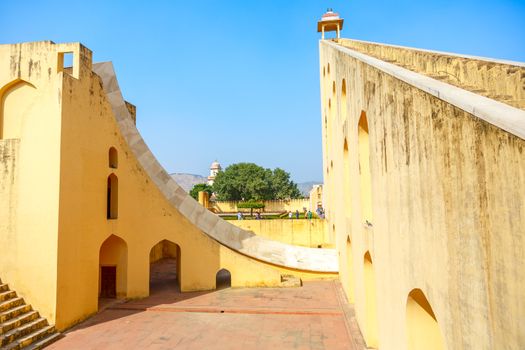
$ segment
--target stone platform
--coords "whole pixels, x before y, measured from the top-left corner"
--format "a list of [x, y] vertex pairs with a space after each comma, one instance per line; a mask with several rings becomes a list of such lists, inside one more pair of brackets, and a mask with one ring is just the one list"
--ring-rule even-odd
[[318, 281], [306, 282], [303, 287], [283, 288], [225, 289], [209, 292], [180, 293], [174, 282], [168, 280], [163, 284], [156, 283], [149, 298], [110, 305], [97, 315], [67, 332], [64, 338], [48, 348], [53, 350], [68, 349], [105, 349], [270, 349], [363, 349], [361, 337], [353, 319], [353, 309], [345, 300], [339, 281]]

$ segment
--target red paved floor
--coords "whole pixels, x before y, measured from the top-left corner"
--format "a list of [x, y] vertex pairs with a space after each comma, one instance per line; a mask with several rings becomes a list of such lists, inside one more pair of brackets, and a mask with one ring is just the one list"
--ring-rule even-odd
[[211, 292], [179, 293], [173, 276], [168, 279], [153, 281], [152, 295], [148, 298], [111, 306], [68, 332], [63, 339], [51, 345], [48, 349], [58, 350], [63, 349], [105, 349], [241, 349], [357, 349], [349, 333], [348, 305], [341, 301], [340, 284], [335, 281], [306, 282], [303, 287], [291, 288], [224, 289]]

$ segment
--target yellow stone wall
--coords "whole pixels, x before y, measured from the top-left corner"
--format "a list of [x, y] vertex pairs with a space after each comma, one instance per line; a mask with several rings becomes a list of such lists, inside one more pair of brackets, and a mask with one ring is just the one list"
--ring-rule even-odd
[[[276, 212], [291, 211], [295, 212], [297, 209], [301, 214], [304, 208], [310, 209], [310, 203], [309, 199], [291, 199], [289, 200], [274, 200], [264, 201], [265, 206], [264, 211], [267, 212]], [[210, 202], [210, 209], [217, 213], [221, 213], [236, 212], [240, 210], [237, 207], [238, 201], [216, 201], [214, 202]], [[246, 212], [250, 212], [250, 209], [241, 208], [240, 211]]]
[[[525, 141], [471, 114], [338, 49], [332, 42], [320, 41], [324, 192], [329, 228], [335, 232], [337, 247], [340, 253], [340, 277], [350, 301], [355, 303], [356, 317], [369, 346], [386, 349], [520, 349], [525, 343], [525, 332], [522, 325], [525, 314]], [[486, 91], [495, 91], [499, 88], [490, 84], [505, 86], [506, 91], [515, 91], [525, 78], [514, 80], [516, 68], [496, 80], [484, 80]], [[411, 60], [409, 49], [388, 58], [391, 50], [374, 47], [368, 51], [381, 52], [382, 60]], [[477, 74], [477, 61], [470, 64], [459, 58], [447, 57], [441, 64], [470, 67], [469, 74]], [[367, 52], [361, 43], [353, 45], [343, 41], [344, 45]], [[491, 67], [498, 71], [498, 63], [487, 62], [481, 70]]]
[[[0, 240], [0, 278], [29, 303], [40, 306], [39, 312], [53, 321], [56, 315], [57, 271], [57, 252], [59, 205], [60, 170], [61, 90], [61, 74], [57, 68], [57, 53], [67, 48], [67, 45], [52, 46], [50, 42], [32, 43], [0, 46], [0, 140], [3, 149], [0, 167]], [[54, 54], [47, 54], [50, 49]]]
[[236, 226], [255, 233], [256, 235], [290, 244], [308, 247], [331, 247], [333, 246], [326, 228], [326, 224], [324, 220], [314, 219], [310, 220], [304, 219], [282, 219], [266, 220], [233, 220], [229, 221]]

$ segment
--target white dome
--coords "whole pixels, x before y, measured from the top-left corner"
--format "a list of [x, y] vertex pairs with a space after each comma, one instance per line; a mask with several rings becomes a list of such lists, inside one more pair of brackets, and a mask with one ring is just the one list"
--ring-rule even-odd
[[222, 169], [221, 165], [216, 161], [215, 161], [211, 164], [210, 169], [220, 169], [218, 170]]

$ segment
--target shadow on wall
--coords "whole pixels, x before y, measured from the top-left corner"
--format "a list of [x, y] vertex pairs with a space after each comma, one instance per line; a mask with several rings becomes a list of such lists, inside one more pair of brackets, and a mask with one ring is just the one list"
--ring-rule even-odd
[[376, 290], [375, 277], [375, 273], [370, 253], [367, 251], [364, 256], [364, 267], [365, 289], [365, 298], [366, 316], [365, 331], [364, 333], [367, 346], [373, 348], [379, 348], [377, 318]]
[[406, 323], [408, 350], [417, 350], [421, 349], [432, 350], [445, 350], [444, 341], [436, 317], [430, 304], [421, 289], [413, 289], [409, 294], [407, 299], [406, 314]]
[[0, 139], [10, 139], [21, 138], [22, 126], [24, 124], [24, 120], [28, 114], [36, 97], [36, 88], [31, 84], [23, 80], [18, 79], [4, 86], [0, 91]]

